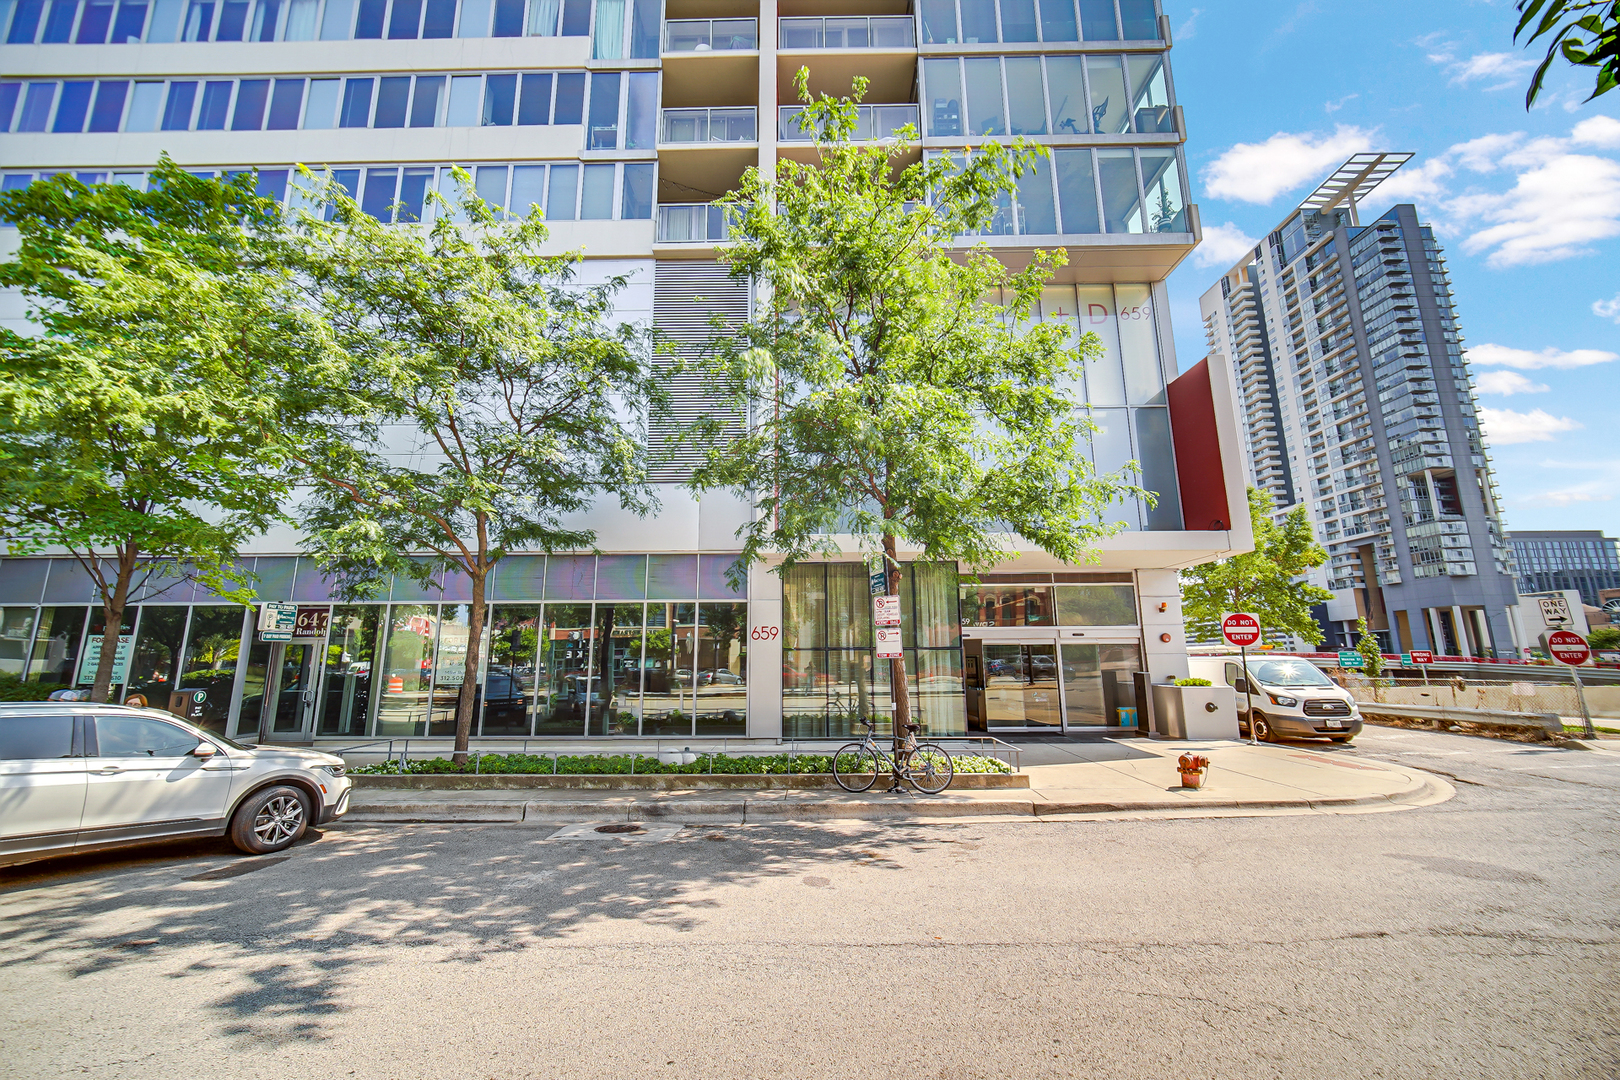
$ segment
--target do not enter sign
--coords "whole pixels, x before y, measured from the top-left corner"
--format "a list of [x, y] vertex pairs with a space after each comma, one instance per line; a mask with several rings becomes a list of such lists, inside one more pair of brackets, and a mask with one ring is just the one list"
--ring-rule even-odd
[[1261, 625], [1254, 615], [1246, 613], [1233, 613], [1224, 617], [1221, 626], [1222, 635], [1227, 644], [1239, 647], [1247, 647], [1257, 644], [1261, 637]]
[[1591, 653], [1587, 642], [1581, 635], [1568, 631], [1553, 631], [1546, 636], [1547, 648], [1553, 659], [1570, 666], [1578, 666], [1585, 663], [1590, 657]]

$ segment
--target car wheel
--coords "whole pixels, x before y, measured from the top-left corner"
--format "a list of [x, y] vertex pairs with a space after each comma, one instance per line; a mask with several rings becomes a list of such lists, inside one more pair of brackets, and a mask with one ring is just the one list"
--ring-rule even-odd
[[290, 786], [274, 786], [255, 793], [243, 802], [232, 819], [230, 834], [231, 840], [240, 850], [252, 854], [266, 854], [288, 848], [304, 834], [310, 819], [310, 799], [303, 791]]
[[1253, 724], [1256, 740], [1262, 742], [1274, 742], [1275, 735], [1265, 717], [1255, 713]]
[[1353, 736], [1330, 736], [1330, 741], [1336, 744], [1349, 744], [1352, 740]]

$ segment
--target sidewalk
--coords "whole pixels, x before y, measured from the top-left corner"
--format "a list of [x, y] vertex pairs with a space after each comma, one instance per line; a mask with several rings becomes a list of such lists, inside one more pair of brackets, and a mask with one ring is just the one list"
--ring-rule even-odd
[[[1455, 792], [1444, 780], [1419, 770], [1298, 747], [1222, 741], [1193, 743], [1135, 740], [1076, 742], [1054, 740], [1025, 746], [1025, 772], [1031, 778], [1029, 789], [950, 790], [938, 796], [886, 794], [882, 782], [860, 795], [824, 789], [630, 791], [563, 789], [428, 791], [355, 788], [347, 821], [484, 821], [489, 822], [650, 820], [736, 823], [804, 820], [953, 818], [1040, 819], [1127, 813], [1175, 815], [1240, 811], [1301, 812], [1405, 809], [1445, 801]], [[1188, 750], [1206, 755], [1212, 762], [1203, 790], [1181, 788], [1175, 758]]]

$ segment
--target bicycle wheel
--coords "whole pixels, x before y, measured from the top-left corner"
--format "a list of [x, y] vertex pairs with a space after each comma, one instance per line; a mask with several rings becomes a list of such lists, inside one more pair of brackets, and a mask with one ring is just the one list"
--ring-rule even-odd
[[832, 770], [835, 780], [844, 790], [854, 793], [864, 792], [873, 786], [877, 778], [878, 768], [877, 755], [871, 748], [859, 743], [851, 743], [840, 747], [833, 758]]
[[918, 790], [928, 794], [936, 794], [948, 788], [954, 777], [954, 766], [948, 753], [941, 747], [935, 744], [921, 744], [911, 755], [907, 771], [907, 778]]

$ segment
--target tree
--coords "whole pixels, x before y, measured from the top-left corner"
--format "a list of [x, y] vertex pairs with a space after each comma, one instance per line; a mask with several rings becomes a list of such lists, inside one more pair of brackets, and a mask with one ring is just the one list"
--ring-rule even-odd
[[1591, 649], [1607, 651], [1620, 650], [1620, 627], [1614, 626], [1602, 626], [1591, 629], [1588, 639], [1588, 643]]
[[1297, 579], [1327, 561], [1327, 552], [1315, 541], [1305, 506], [1295, 507], [1280, 524], [1274, 521], [1272, 496], [1251, 486], [1247, 494], [1256, 547], [1251, 552], [1199, 565], [1181, 573], [1183, 614], [1190, 635], [1200, 640], [1219, 639], [1219, 621], [1225, 613], [1248, 612], [1256, 615], [1265, 631], [1272, 636], [1291, 635], [1316, 645], [1323, 640], [1322, 630], [1310, 614], [1313, 606], [1333, 598], [1331, 592]]
[[1358, 638], [1356, 647], [1363, 659], [1363, 670], [1368, 677], [1375, 680], [1382, 676], [1385, 666], [1381, 645], [1378, 639], [1369, 628], [1366, 618], [1363, 616], [1358, 618], [1357, 634]]
[[458, 205], [431, 194], [432, 226], [381, 225], [332, 183], [318, 191], [332, 219], [304, 213], [298, 225], [311, 304], [330, 329], [336, 360], [293, 387], [291, 394], [327, 403], [327, 410], [295, 455], [313, 490], [298, 512], [319, 563], [347, 599], [370, 596], [394, 574], [428, 584], [441, 572], [460, 573], [470, 584], [469, 637], [456, 709], [455, 757], [464, 761], [471, 732], [490, 572], [511, 550], [578, 550], [592, 547], [595, 533], [567, 524], [567, 516], [589, 508], [604, 491], [638, 513], [654, 506], [644, 467], [644, 419], [664, 398], [653, 376], [648, 334], [631, 325], [611, 325], [614, 297], [625, 285], [623, 277], [590, 287], [574, 283], [578, 255], [541, 255], [548, 233], [537, 210], [510, 222], [474, 194], [470, 177], [458, 171], [462, 192]]
[[[982, 245], [964, 250], [958, 238], [981, 233], [1037, 152], [1019, 140], [1007, 148], [989, 144], [960, 166], [932, 157], [903, 167], [915, 130], [884, 146], [852, 143], [865, 80], [856, 80], [853, 98], [811, 100], [803, 69], [797, 77], [804, 127], [817, 138], [818, 165], [779, 161], [774, 179], [751, 169], [728, 202], [734, 242], [720, 254], [734, 276], [757, 281], [760, 296], [754, 320], [716, 341], [717, 368], [737, 400], [753, 405], [753, 425], [741, 436], [724, 439], [716, 423], [697, 427], [709, 450], [691, 486], [732, 489], [756, 500], [756, 518], [740, 532], [744, 551], [734, 573], [771, 551], [783, 556], [782, 572], [804, 558], [841, 552], [835, 534], [852, 534], [863, 551], [881, 551], [893, 593], [901, 588], [901, 547], [919, 551], [922, 559], [959, 561], [978, 569], [1015, 556], [1011, 531], [1067, 562], [1086, 559], [1090, 545], [1115, 531], [1098, 514], [1107, 503], [1144, 494], [1117, 477], [1096, 476], [1089, 462], [1084, 404], [1077, 392], [1083, 358], [1102, 351], [1097, 340], [1051, 322], [1026, 322], [1063, 254], [1038, 252], [1024, 270], [1010, 271]], [[890, 661], [897, 741], [911, 717], [904, 657]]]
[[1515, 7], [1521, 15], [1514, 32], [1515, 43], [1524, 34], [1526, 47], [1544, 36], [1548, 39], [1546, 55], [1534, 74], [1526, 95], [1526, 109], [1531, 108], [1543, 87], [1545, 77], [1555, 58], [1560, 54], [1573, 66], [1596, 68], [1594, 90], [1586, 100], [1590, 101], [1614, 88], [1620, 80], [1620, 0], [1518, 0]]
[[17, 254], [0, 266], [0, 284], [20, 290], [41, 333], [32, 337], [0, 328], [0, 350], [7, 376], [0, 388], [0, 517], [14, 554], [65, 548], [96, 585], [105, 623], [91, 699], [106, 701], [124, 612], [133, 590], [189, 578], [246, 602], [251, 578], [231, 565], [239, 545], [274, 520], [287, 485], [266, 419], [275, 412], [272, 372], [317, 351], [279, 271], [279, 206], [254, 194], [252, 175], [226, 183], [195, 177], [162, 159], [145, 193], [123, 184], [82, 184], [65, 173], [0, 195], [0, 218], [19, 229]]

